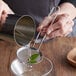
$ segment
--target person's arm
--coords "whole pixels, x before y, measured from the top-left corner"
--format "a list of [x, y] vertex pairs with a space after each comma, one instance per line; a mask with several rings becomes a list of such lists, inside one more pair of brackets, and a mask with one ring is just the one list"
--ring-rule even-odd
[[[67, 2], [60, 4], [59, 8], [60, 6], [60, 11], [59, 11], [57, 16], [53, 25], [51, 25], [51, 21], [53, 20], [53, 16], [51, 15], [52, 16], [48, 16], [41, 22], [39, 28], [38, 26], [38, 31], [42, 30], [41, 35], [44, 35], [46, 33], [49, 38], [52, 38], [60, 36], [65, 36], [69, 34], [71, 31], [72, 33], [72, 28], [74, 24], [73, 20], [76, 16], [76, 8], [72, 3]], [[53, 13], [53, 15], [55, 14], [57, 13]]]

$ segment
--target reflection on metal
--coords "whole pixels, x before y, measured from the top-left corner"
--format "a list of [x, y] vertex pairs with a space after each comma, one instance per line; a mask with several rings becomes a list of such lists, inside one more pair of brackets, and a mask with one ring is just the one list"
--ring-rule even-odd
[[18, 44], [23, 46], [24, 45], [28, 44], [34, 36], [35, 34], [35, 24], [33, 18], [27, 15], [23, 15], [25, 16], [20, 17], [16, 23], [14, 30], [14, 38], [15, 40]]

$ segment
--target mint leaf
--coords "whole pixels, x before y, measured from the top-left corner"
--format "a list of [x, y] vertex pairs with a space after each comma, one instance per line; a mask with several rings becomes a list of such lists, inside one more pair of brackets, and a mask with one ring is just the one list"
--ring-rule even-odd
[[38, 58], [39, 54], [35, 54], [31, 55], [31, 56], [28, 60], [29, 63], [36, 63], [37, 62], [36, 59]]
[[29, 63], [37, 63], [37, 61], [33, 60], [35, 61], [31, 60], [30, 59]]
[[32, 56], [31, 54], [30, 60], [36, 60], [38, 58], [39, 54], [33, 54]]

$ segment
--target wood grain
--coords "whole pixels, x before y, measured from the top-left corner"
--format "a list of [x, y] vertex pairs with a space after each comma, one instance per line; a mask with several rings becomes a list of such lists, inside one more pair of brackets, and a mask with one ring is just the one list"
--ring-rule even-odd
[[[54, 66], [53, 70], [50, 74], [49, 76], [76, 76], [76, 68], [69, 64], [66, 58], [68, 52], [75, 47], [76, 47], [76, 38], [56, 38], [54, 39], [49, 41], [43, 44], [41, 48], [41, 51], [43, 54], [44, 55], [50, 59], [52, 60]], [[5, 39], [5, 40], [0, 39], [0, 76], [13, 76], [12, 72], [11, 74], [10, 66], [11, 62], [16, 58], [16, 52], [19, 47], [19, 46], [16, 45], [14, 41], [8, 40]], [[36, 44], [36, 46], [37, 48], [39, 44]]]

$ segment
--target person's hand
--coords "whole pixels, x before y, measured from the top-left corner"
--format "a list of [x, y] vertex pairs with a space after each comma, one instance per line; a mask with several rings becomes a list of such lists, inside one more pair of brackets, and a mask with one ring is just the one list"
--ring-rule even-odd
[[5, 22], [6, 18], [8, 15], [9, 14], [14, 14], [14, 13], [4, 1], [0, 0], [0, 30], [2, 28], [2, 24]]
[[68, 14], [58, 14], [53, 24], [51, 26], [51, 21], [52, 21], [55, 15], [54, 14], [50, 16], [47, 16], [41, 23], [37, 29], [39, 31], [41, 31], [41, 35], [44, 36], [46, 33], [48, 38], [52, 38], [60, 36], [62, 37], [63, 36], [67, 36], [71, 31], [72, 33], [72, 28], [74, 24], [73, 20], [70, 18]]

